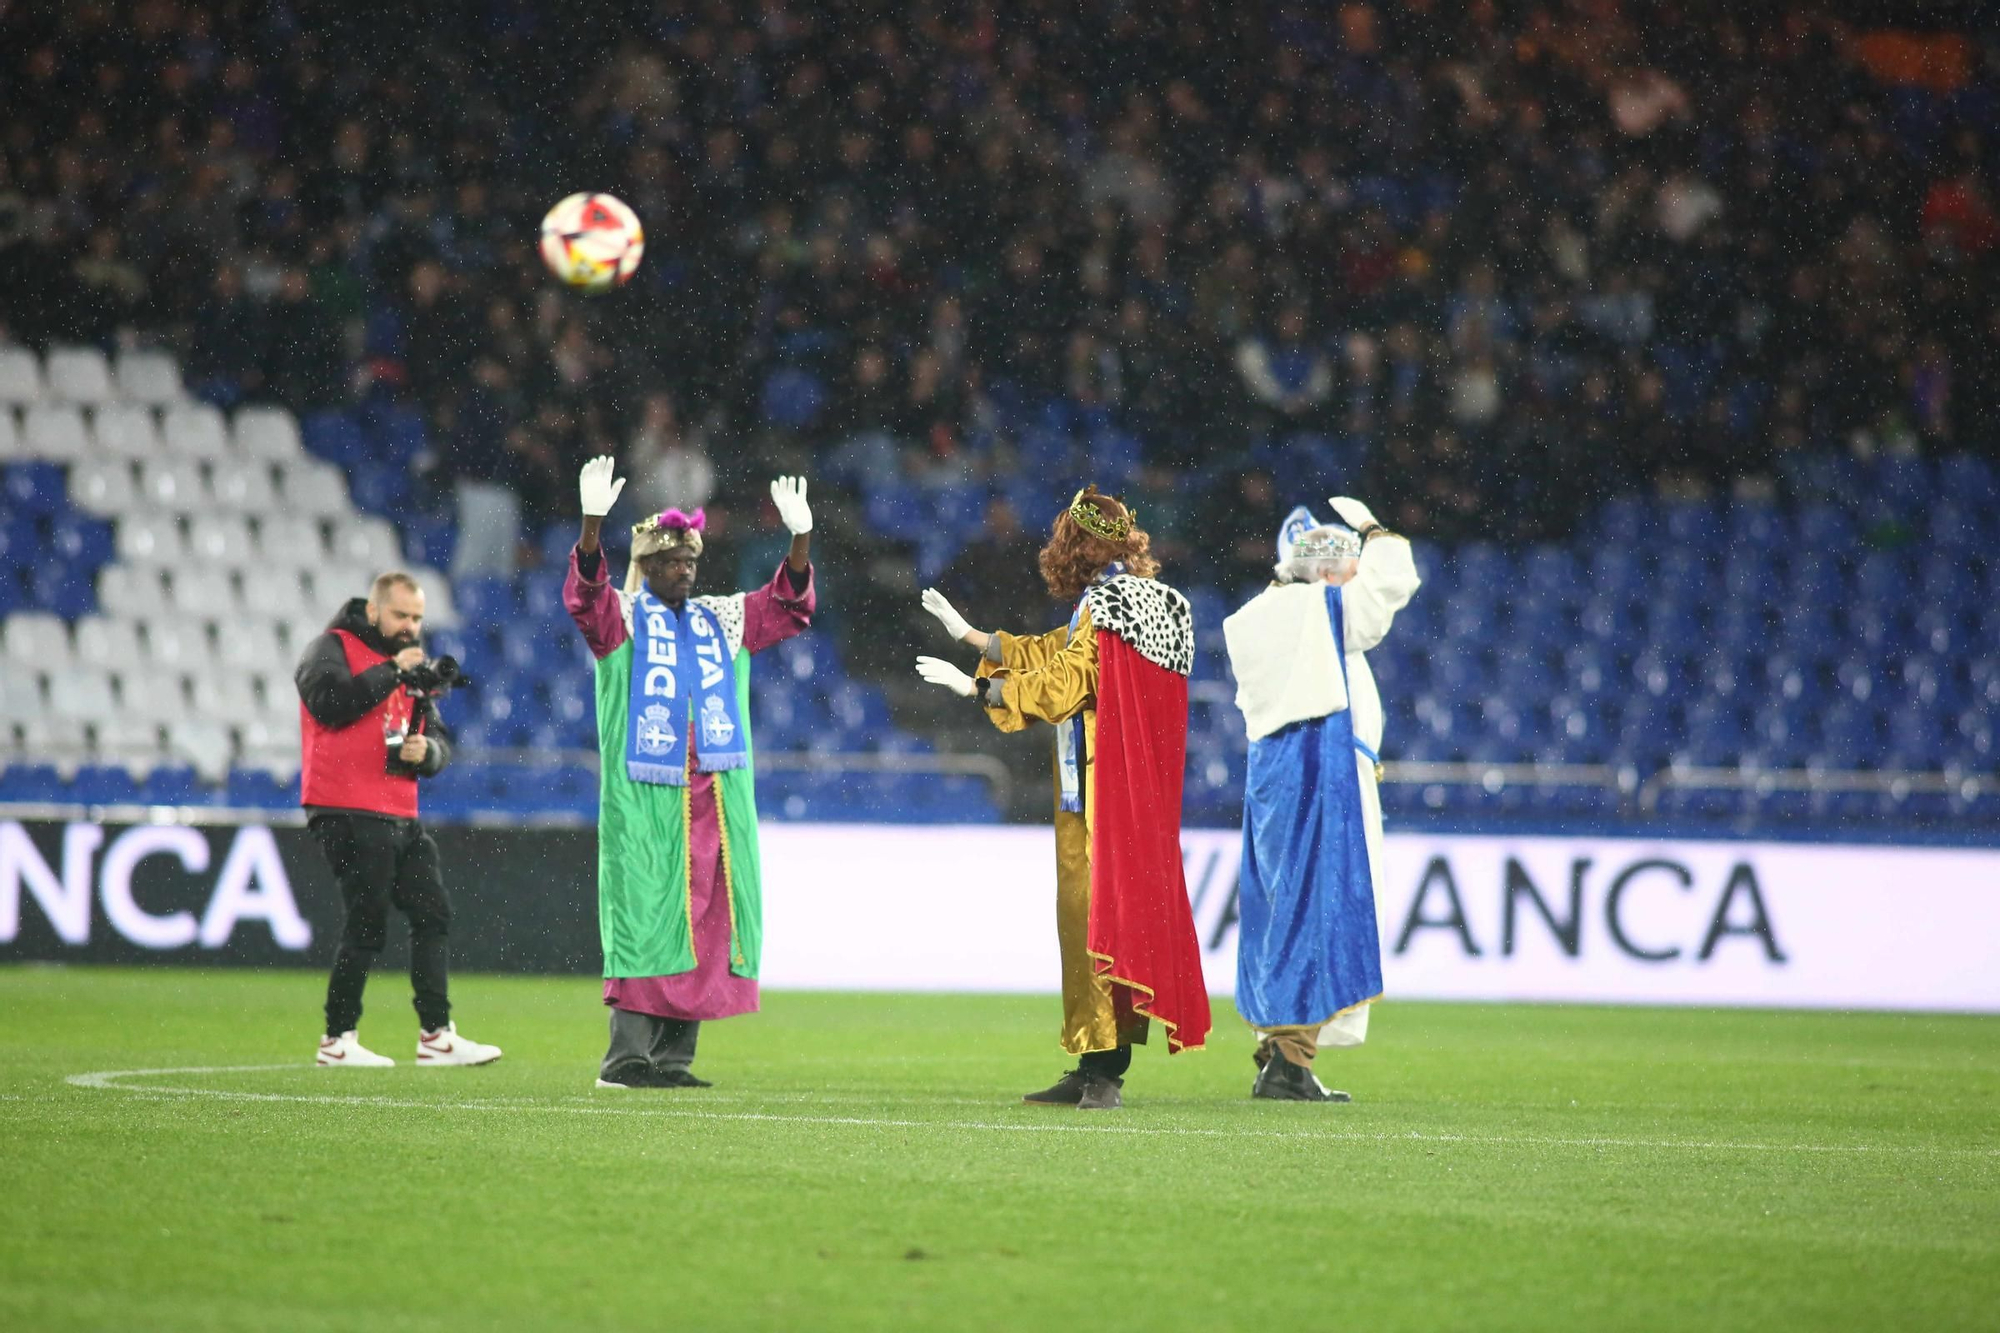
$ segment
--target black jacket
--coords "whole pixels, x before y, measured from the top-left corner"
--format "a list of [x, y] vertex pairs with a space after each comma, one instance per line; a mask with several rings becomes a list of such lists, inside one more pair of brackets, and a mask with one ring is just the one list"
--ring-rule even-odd
[[[400, 678], [394, 661], [380, 663], [356, 674], [349, 670], [345, 650], [334, 630], [346, 630], [376, 651], [393, 657], [394, 650], [367, 620], [365, 598], [350, 599], [330, 623], [327, 631], [309, 643], [295, 672], [295, 683], [305, 709], [324, 727], [339, 729], [356, 723], [396, 690]], [[414, 768], [418, 777], [435, 776], [450, 760], [449, 735], [429, 697], [417, 701], [423, 721], [422, 732], [430, 743], [425, 759]]]

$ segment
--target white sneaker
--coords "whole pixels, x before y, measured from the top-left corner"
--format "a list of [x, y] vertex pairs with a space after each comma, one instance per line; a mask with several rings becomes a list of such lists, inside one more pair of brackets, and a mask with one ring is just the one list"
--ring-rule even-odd
[[323, 1036], [320, 1040], [315, 1063], [321, 1067], [391, 1067], [396, 1063], [393, 1059], [377, 1054], [360, 1045], [355, 1030], [350, 1030], [337, 1037]]
[[452, 1065], [484, 1065], [502, 1057], [502, 1048], [473, 1041], [458, 1034], [453, 1021], [440, 1030], [421, 1033], [417, 1048], [417, 1062], [420, 1066], [433, 1067]]

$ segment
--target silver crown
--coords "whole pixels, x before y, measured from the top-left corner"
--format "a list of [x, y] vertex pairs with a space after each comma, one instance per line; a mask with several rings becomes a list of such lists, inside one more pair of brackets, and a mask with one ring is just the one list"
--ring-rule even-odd
[[1290, 554], [1292, 559], [1320, 559], [1358, 557], [1362, 549], [1362, 541], [1359, 535], [1351, 530], [1336, 528], [1322, 528], [1303, 536], [1292, 544]]

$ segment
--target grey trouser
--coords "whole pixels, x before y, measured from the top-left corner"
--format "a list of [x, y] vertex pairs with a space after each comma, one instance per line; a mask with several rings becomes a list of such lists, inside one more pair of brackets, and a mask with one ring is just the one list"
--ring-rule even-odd
[[695, 1057], [699, 1021], [671, 1019], [615, 1008], [609, 1010], [610, 1041], [601, 1068], [603, 1075], [635, 1061], [668, 1070], [687, 1070]]

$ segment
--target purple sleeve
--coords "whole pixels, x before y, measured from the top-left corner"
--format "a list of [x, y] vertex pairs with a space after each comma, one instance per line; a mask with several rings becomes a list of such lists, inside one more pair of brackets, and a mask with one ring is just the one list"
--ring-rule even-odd
[[618, 599], [609, 582], [608, 561], [600, 550], [595, 578], [585, 579], [579, 568], [577, 551], [573, 546], [563, 592], [564, 605], [583, 634], [595, 657], [601, 659], [609, 655], [626, 642], [628, 635]]
[[753, 654], [797, 635], [809, 626], [816, 606], [816, 590], [813, 567], [808, 565], [805, 588], [794, 594], [786, 567], [781, 564], [774, 577], [765, 587], [744, 595], [743, 646], [745, 650]]

